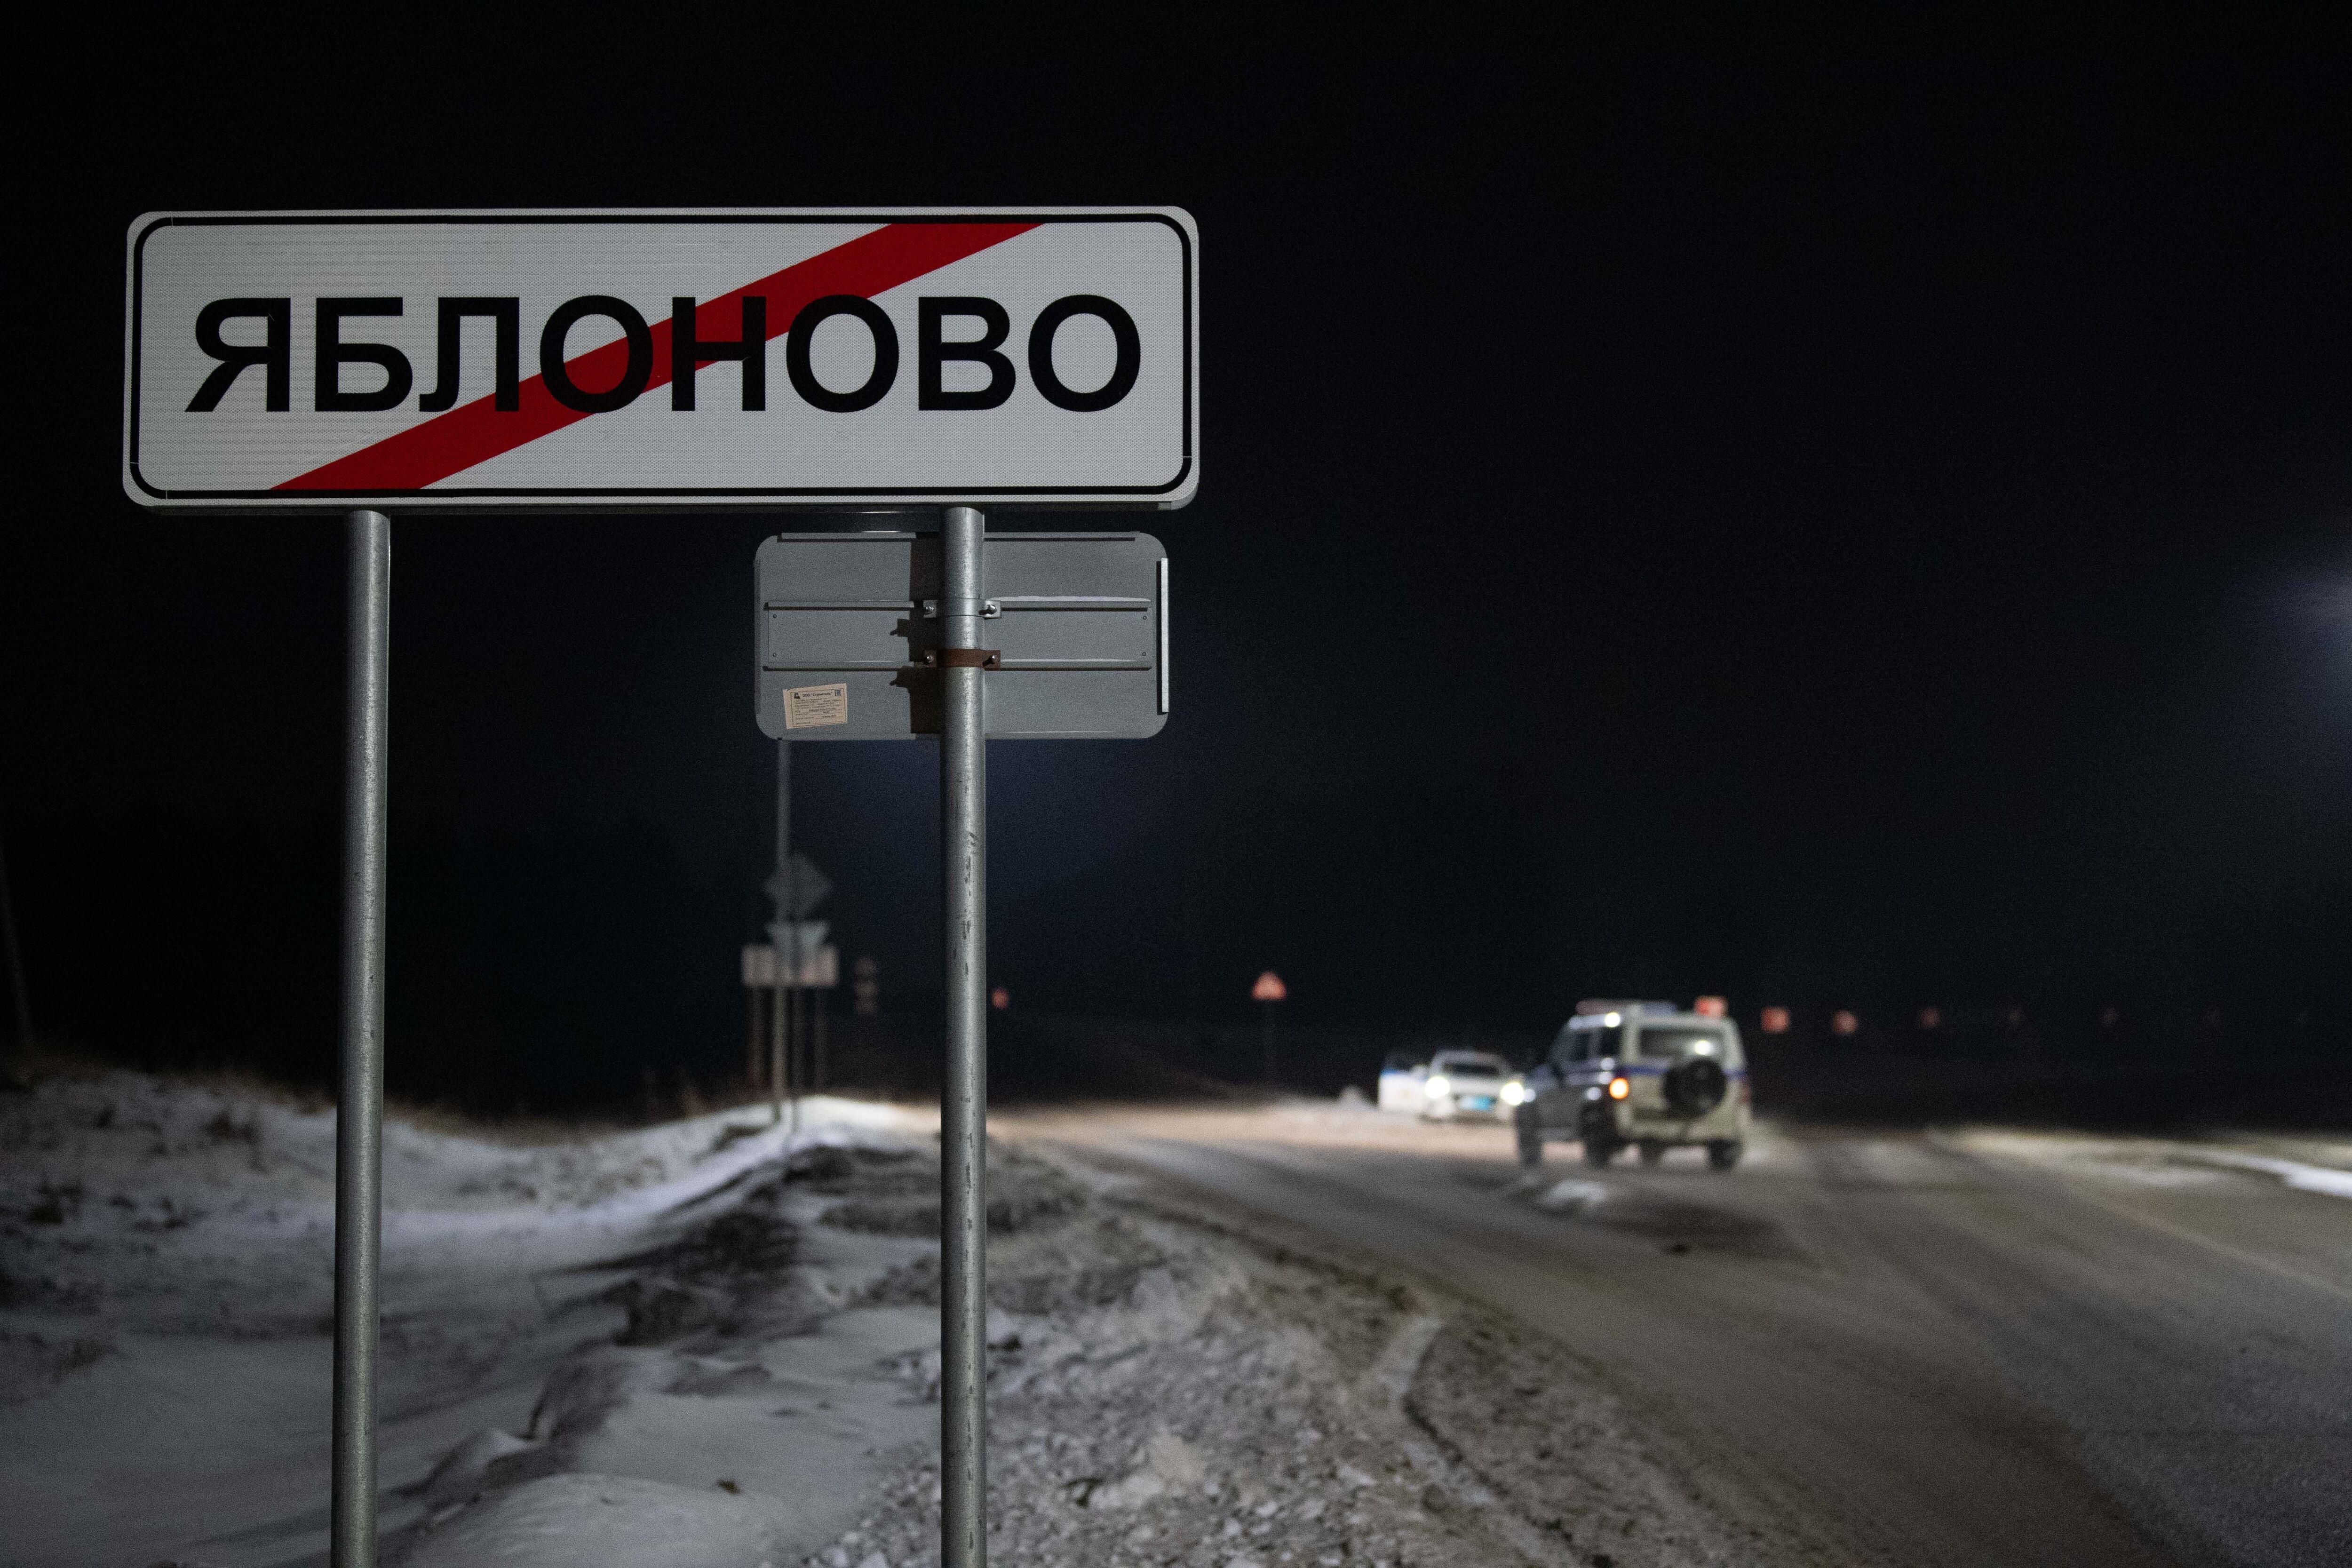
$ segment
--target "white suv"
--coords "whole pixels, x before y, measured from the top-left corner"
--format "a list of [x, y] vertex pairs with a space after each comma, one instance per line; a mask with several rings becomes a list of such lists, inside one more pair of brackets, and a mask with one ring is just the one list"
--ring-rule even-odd
[[1703, 1146], [1711, 1167], [1728, 1171], [1740, 1158], [1750, 1119], [1748, 1079], [1737, 1026], [1727, 1018], [1682, 1012], [1659, 1003], [1621, 1003], [1574, 1016], [1560, 1029], [1545, 1061], [1525, 1078], [1514, 1120], [1519, 1161], [1529, 1167], [1541, 1162], [1546, 1141], [1580, 1140], [1586, 1163], [1604, 1167], [1623, 1147], [1635, 1147], [1644, 1163], [1656, 1164], [1672, 1147]]

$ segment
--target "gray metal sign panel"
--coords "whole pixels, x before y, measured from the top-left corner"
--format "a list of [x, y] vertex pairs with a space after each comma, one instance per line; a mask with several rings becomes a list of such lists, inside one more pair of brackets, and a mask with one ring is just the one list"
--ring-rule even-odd
[[1187, 503], [1199, 481], [1198, 234], [1189, 215], [1174, 207], [159, 213], [139, 218], [127, 237], [123, 487], [142, 505], [197, 510], [575, 510], [1037, 504], [1168, 509]]
[[[898, 739], [939, 732], [940, 556], [937, 533], [877, 532], [782, 534], [761, 544], [755, 564], [756, 704], [762, 732], [791, 741]], [[998, 656], [984, 673], [987, 736], [993, 738], [1145, 738], [1164, 726], [1170, 701], [1167, 555], [1159, 541], [1142, 533], [989, 533], [984, 543], [984, 646]]]

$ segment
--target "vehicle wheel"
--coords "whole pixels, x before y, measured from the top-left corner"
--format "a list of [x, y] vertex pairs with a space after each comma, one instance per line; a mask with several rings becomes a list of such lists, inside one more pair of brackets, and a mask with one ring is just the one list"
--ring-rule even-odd
[[1521, 1116], [1514, 1119], [1517, 1161], [1523, 1167], [1533, 1168], [1540, 1165], [1544, 1157], [1544, 1142], [1539, 1127], [1532, 1117]]
[[1618, 1151], [1618, 1144], [1599, 1139], [1588, 1138], [1583, 1142], [1583, 1156], [1585, 1164], [1597, 1168], [1607, 1167]]
[[1666, 1145], [1657, 1141], [1644, 1140], [1637, 1145], [1641, 1163], [1645, 1166], [1655, 1166], [1661, 1163], [1666, 1153]]
[[1713, 1170], [1727, 1171], [1737, 1165], [1743, 1152], [1743, 1143], [1737, 1139], [1710, 1142], [1706, 1149], [1708, 1162]]

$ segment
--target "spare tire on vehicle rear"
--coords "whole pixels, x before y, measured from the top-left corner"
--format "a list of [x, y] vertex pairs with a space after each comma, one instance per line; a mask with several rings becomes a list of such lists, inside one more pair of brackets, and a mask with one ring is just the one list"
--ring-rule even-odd
[[1707, 1057], [1694, 1057], [1676, 1063], [1665, 1075], [1664, 1085], [1666, 1101], [1674, 1115], [1687, 1120], [1703, 1116], [1724, 1101], [1728, 1081], [1720, 1061]]

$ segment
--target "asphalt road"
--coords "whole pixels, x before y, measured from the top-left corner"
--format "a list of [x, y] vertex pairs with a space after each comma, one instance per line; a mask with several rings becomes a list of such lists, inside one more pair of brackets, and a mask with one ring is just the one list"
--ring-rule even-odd
[[1685, 1152], [1659, 1168], [1589, 1171], [1561, 1144], [1532, 1180], [1511, 1161], [1507, 1133], [1494, 1128], [1424, 1127], [1367, 1111], [1301, 1107], [1265, 1111], [1103, 1111], [1002, 1119], [1006, 1131], [1049, 1139], [1083, 1156], [1131, 1163], [1419, 1274], [1567, 1342], [1648, 1413], [1704, 1496], [1759, 1529], [1770, 1556], [1786, 1561], [1969, 1564], [2339, 1563], [2352, 1561], [2352, 1197], [2288, 1185], [2286, 1159], [2336, 1168], [2352, 1164], [2352, 1146], [2166, 1142], [1980, 1131], [1876, 1134], [1801, 1128], [1760, 1131], [1740, 1170], [1719, 1175]]

